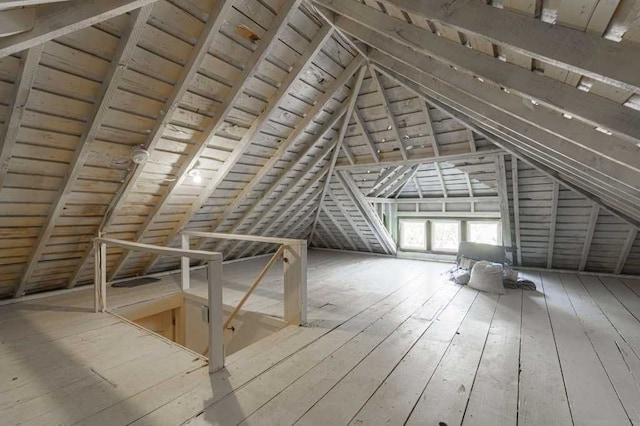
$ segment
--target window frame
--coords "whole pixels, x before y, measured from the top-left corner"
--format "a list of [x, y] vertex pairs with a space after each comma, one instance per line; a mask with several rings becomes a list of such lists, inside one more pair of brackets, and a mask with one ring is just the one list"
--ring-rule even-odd
[[[429, 242], [431, 252], [436, 253], [453, 254], [457, 253], [460, 242], [464, 240], [462, 225], [463, 220], [457, 219], [443, 219], [429, 219], [430, 225], [430, 238]], [[441, 248], [436, 247], [434, 239], [436, 234], [433, 228], [439, 223], [443, 223], [456, 224], [458, 229], [458, 246], [453, 249], [449, 249]]]
[[[488, 219], [484, 220], [466, 220], [466, 228], [465, 241], [470, 241], [469, 237], [470, 233], [469, 231], [470, 225], [475, 224], [488, 224], [486, 223], [496, 224], [497, 228], [497, 245], [503, 245], [502, 240], [502, 228], [500, 220], [491, 220]], [[488, 243], [480, 243], [483, 244], [490, 244]]]
[[[401, 218], [399, 218], [398, 229], [398, 245], [400, 249], [404, 251], [423, 252], [427, 252], [429, 249], [429, 223], [428, 219]], [[403, 246], [403, 223], [420, 223], [424, 225], [424, 248], [408, 247]]]

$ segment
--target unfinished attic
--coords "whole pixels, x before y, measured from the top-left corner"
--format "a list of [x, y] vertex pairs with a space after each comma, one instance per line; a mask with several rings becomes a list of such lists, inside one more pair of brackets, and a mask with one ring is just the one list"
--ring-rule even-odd
[[4, 425], [461, 425], [640, 425], [640, 0], [0, 0], [0, 423]]

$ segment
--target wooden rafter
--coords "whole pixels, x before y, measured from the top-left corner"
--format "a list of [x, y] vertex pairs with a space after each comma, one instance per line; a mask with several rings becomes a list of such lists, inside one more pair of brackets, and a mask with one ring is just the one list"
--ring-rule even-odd
[[360, 128], [362, 132], [367, 146], [370, 150], [373, 158], [376, 163], [380, 161], [379, 153], [374, 143], [369, 131], [366, 127], [365, 122], [359, 109], [356, 104], [354, 108], [354, 112], [353, 116], [357, 124]]
[[27, 263], [24, 274], [14, 292], [14, 297], [21, 296], [26, 286], [37, 266], [42, 254], [71, 195], [75, 183], [80, 174], [94, 142], [108, 113], [110, 105], [123, 77], [124, 72], [131, 61], [134, 51], [141, 36], [152, 9], [151, 4], [131, 13], [131, 24], [123, 35], [103, 81], [99, 102], [94, 105], [91, 117], [87, 124], [74, 154], [71, 170], [66, 174], [58, 193], [57, 199], [50, 212], [45, 225], [40, 233], [35, 249]]
[[337, 175], [345, 191], [359, 210], [369, 225], [379, 243], [383, 248], [387, 254], [395, 254], [397, 249], [392, 237], [388, 232], [371, 206], [366, 200], [364, 196], [351, 177], [345, 172], [338, 172]]
[[401, 154], [403, 159], [408, 159], [408, 155], [401, 136], [396, 118], [391, 109], [391, 104], [388, 96], [377, 73], [374, 69], [370, 69], [370, 74], [371, 74], [374, 85], [380, 94], [382, 98], [383, 102], [383, 106], [386, 112], [388, 118], [391, 123], [389, 130], [392, 130], [395, 138], [396, 138], [399, 148]]
[[96, 24], [153, 3], [157, 0], [74, 0], [47, 7], [45, 15], [39, 14], [32, 29], [9, 37], [0, 38], [0, 58], [40, 45], [48, 41]]
[[447, 24], [463, 32], [487, 39], [494, 43], [507, 46], [517, 52], [545, 62], [565, 70], [587, 76], [595, 80], [631, 91], [640, 91], [640, 76], [636, 71], [640, 66], [640, 54], [637, 46], [610, 41], [597, 35], [574, 30], [558, 25], [551, 25], [522, 14], [499, 9], [473, 0], [464, 0], [456, 2], [455, 7], [451, 9], [449, 0], [382, 0], [405, 11], [430, 20]]
[[345, 135], [347, 131], [352, 113], [357, 101], [364, 78], [366, 69], [363, 65], [360, 70], [356, 78], [349, 101], [347, 105], [346, 113], [341, 127], [337, 137], [337, 144], [332, 155], [330, 162], [329, 170], [323, 186], [323, 191], [321, 195], [319, 207], [317, 210], [312, 228], [311, 235], [312, 237], [318, 220], [326, 192], [328, 191], [331, 180], [338, 157], [340, 149], [343, 145]]
[[[173, 91], [166, 101], [163, 108], [164, 116], [157, 121], [147, 140], [145, 148], [150, 151], [155, 149], [170, 121], [174, 111], [178, 108], [179, 103], [186, 92], [190, 83], [196, 74], [202, 62], [208, 53], [208, 48], [222, 26], [224, 22], [224, 17], [232, 5], [232, 1], [222, 0], [216, 3], [205, 26], [184, 67], [174, 87]], [[104, 219], [101, 231], [106, 230], [111, 224], [115, 218], [117, 213], [125, 201], [125, 197], [121, 197], [116, 202], [111, 210], [111, 214]], [[145, 168], [139, 165], [133, 172], [129, 180], [120, 194], [125, 194], [131, 191]], [[75, 286], [84, 265], [90, 258], [92, 247], [85, 252], [79, 265], [69, 282], [69, 287]]]
[[[216, 120], [203, 132], [188, 160], [183, 162], [176, 174], [177, 178], [170, 185], [147, 218], [136, 236], [136, 240], [140, 241], [151, 227], [164, 208], [188, 177], [188, 173], [196, 166], [199, 159], [206, 149], [209, 143], [216, 135], [225, 122], [228, 115], [233, 109], [237, 101], [251, 82], [254, 75], [271, 51], [272, 43], [277, 41], [284, 24], [289, 20], [298, 7], [301, 0], [286, 0], [282, 5], [280, 10], [270, 28], [260, 41], [258, 48], [253, 52], [233, 86], [225, 96]], [[190, 217], [192, 211], [197, 211], [207, 198], [206, 194], [209, 187], [215, 188], [222, 182], [247, 150], [251, 143], [250, 138], [244, 138], [236, 145], [231, 154], [225, 161], [212, 180], [207, 184], [207, 188], [201, 193], [202, 203], [198, 199], [185, 216]], [[110, 274], [109, 279], [113, 279], [126, 263], [130, 252], [125, 252], [117, 262]], [[174, 235], [180, 228], [176, 227], [170, 238], [172, 239]], [[168, 244], [169, 239], [164, 243]]]
[[438, 162], [434, 162], [434, 168], [440, 184], [443, 195], [446, 199], [448, 196], [447, 189], [446, 187], [445, 180], [442, 173], [440, 166]]
[[[416, 176], [414, 175], [412, 179], [414, 184], [416, 187], [419, 198], [423, 199], [423, 195], [422, 190]], [[472, 196], [472, 194], [469, 195]]]
[[[633, 164], [640, 160], [636, 154], [632, 154], [632, 145], [611, 136], [606, 136], [611, 145], [604, 149], [601, 140], [604, 135], [594, 137], [593, 133], [600, 133], [577, 122], [548, 114], [541, 110], [529, 110], [518, 98], [459, 75], [447, 71], [446, 76], [439, 71], [438, 79], [417, 68], [409, 67], [379, 52], [373, 52], [370, 56], [381, 68], [392, 74], [399, 74], [419, 84], [422, 91], [429, 94], [430, 99], [443, 102], [479, 122], [483, 128], [489, 128], [504, 139], [508, 139], [531, 157], [536, 159], [578, 182], [593, 194], [615, 205], [617, 209], [640, 217], [640, 189], [630, 184], [640, 178], [639, 168]], [[530, 124], [531, 119], [539, 123], [535, 126]], [[417, 58], [420, 62], [424, 60], [429, 62], [428, 58]], [[576, 137], [582, 133], [584, 138]], [[449, 80], [446, 85], [443, 80]]]
[[[467, 72], [533, 101], [562, 114], [569, 114], [596, 127], [601, 127], [640, 143], [640, 130], [636, 124], [640, 117], [640, 113], [625, 107], [620, 103], [583, 91], [561, 82], [530, 71], [515, 64], [499, 61], [490, 56], [433, 34], [429, 31], [390, 16], [357, 2], [335, 2], [321, 0], [326, 3], [331, 3], [331, 9], [344, 16], [335, 19], [335, 25], [352, 35], [359, 38], [362, 33], [353, 33], [354, 25], [358, 25], [410, 48], [417, 54], [428, 55], [454, 67], [458, 70]], [[635, 53], [640, 55], [640, 49]]]
[[[226, 209], [217, 221], [211, 225], [211, 232], [215, 232], [227, 218], [234, 214], [242, 202], [266, 176], [281, 159], [287, 151], [313, 121], [324, 109], [328, 103], [332, 101], [334, 96], [362, 65], [364, 58], [357, 56], [342, 74], [328, 86], [325, 92], [318, 100], [315, 105], [287, 138], [283, 141], [278, 149], [261, 168], [253, 179], [244, 187], [240, 193]], [[317, 138], [308, 146], [305, 153], [312, 149], [321, 138], [333, 127], [335, 123], [343, 115], [337, 110], [333, 115], [317, 133]], [[264, 194], [274, 191], [277, 186], [302, 158], [305, 155], [298, 155], [296, 160], [271, 184]], [[231, 232], [240, 227], [245, 218], [261, 203], [258, 199], [240, 219], [236, 220]]]
[[[405, 165], [407, 166], [401, 166], [396, 169], [396, 173], [392, 176], [385, 182], [376, 190], [370, 194], [374, 197], [385, 197], [394, 192], [393, 188], [397, 189], [406, 180], [405, 178], [408, 172], [409, 173], [413, 166]], [[398, 181], [400, 183], [398, 186]]]
[[382, 72], [419, 96], [461, 124], [490, 141], [508, 153], [515, 156], [520, 160], [540, 171], [553, 180], [561, 184], [591, 201], [615, 216], [640, 228], [640, 222], [619, 209], [609, 205], [602, 200], [574, 182], [568, 179], [549, 166], [530, 156], [528, 152], [524, 151], [518, 146], [503, 137], [496, 134], [491, 130], [486, 129], [481, 121], [464, 114], [444, 103], [423, 93], [423, 87], [415, 82], [384, 67], [378, 67]]

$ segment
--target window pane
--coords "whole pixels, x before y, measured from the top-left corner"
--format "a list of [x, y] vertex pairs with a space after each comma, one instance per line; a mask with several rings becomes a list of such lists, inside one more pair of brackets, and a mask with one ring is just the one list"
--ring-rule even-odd
[[432, 230], [433, 234], [432, 241], [433, 251], [457, 251], [459, 244], [460, 237], [459, 224], [458, 222], [433, 222]]
[[500, 244], [500, 236], [499, 232], [500, 228], [498, 222], [468, 222], [468, 233], [467, 240], [471, 242], [498, 245]]
[[426, 222], [408, 221], [400, 221], [400, 231], [401, 235], [400, 242], [401, 247], [405, 249], [422, 250], [426, 250]]

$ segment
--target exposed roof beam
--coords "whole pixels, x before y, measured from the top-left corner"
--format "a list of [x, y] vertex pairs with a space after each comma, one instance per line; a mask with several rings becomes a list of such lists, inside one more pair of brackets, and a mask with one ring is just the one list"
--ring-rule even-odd
[[[242, 202], [267, 175], [298, 138], [305, 130], [324, 109], [328, 103], [332, 101], [335, 94], [353, 75], [362, 65], [364, 61], [364, 57], [356, 57], [343, 73], [326, 88], [325, 92], [317, 101], [314, 107], [307, 113], [305, 117], [296, 127], [292, 132], [280, 145], [277, 150], [261, 168], [256, 175], [248, 184], [244, 186], [241, 192], [225, 210], [215, 223], [211, 225], [211, 232], [215, 232], [223, 223], [228, 218], [235, 213]], [[336, 111], [332, 117], [328, 119], [323, 127], [318, 133], [318, 139], [322, 138], [325, 133], [333, 126], [334, 121], [340, 118], [342, 114], [338, 115], [340, 111]], [[279, 184], [288, 171], [292, 170], [293, 165], [279, 176], [276, 181]], [[276, 188], [272, 183], [266, 191], [270, 192]], [[256, 200], [250, 209], [251, 210], [259, 204], [260, 200]], [[282, 97], [288, 92], [289, 87], [284, 85], [280, 86], [286, 91]], [[311, 149], [318, 140], [316, 140], [306, 148]], [[311, 62], [312, 55], [304, 63]], [[302, 67], [298, 71], [300, 74], [306, 67]], [[241, 220], [235, 222], [238, 227]], [[296, 165], [301, 158], [298, 158], [295, 162]], [[201, 241], [196, 247], [200, 247]], [[246, 213], [243, 217], [249, 216]], [[320, 45], [316, 46], [319, 50]]]
[[623, 270], [638, 233], [638, 229], [634, 227], [631, 227], [628, 233], [624, 244], [621, 249], [621, 252], [616, 265], [614, 272], [616, 274], [621, 274]]
[[[423, 197], [422, 189], [421, 188], [416, 176], [414, 175], [412, 179], [414, 184], [416, 187], [418, 194], [418, 195], [421, 200]], [[472, 194], [469, 195], [472, 196]]]
[[29, 31], [0, 39], [0, 58], [34, 47], [48, 41], [96, 24], [150, 4], [157, 0], [75, 0], [38, 8], [36, 21], [33, 28]]
[[8, 109], [8, 113], [2, 133], [2, 146], [0, 150], [0, 188], [4, 187], [4, 182], [9, 166], [16, 140], [22, 118], [35, 76], [36, 72], [42, 53], [42, 46], [38, 46], [22, 52], [19, 71], [14, 84], [13, 101]]
[[550, 217], [550, 228], [548, 245], [547, 252], [547, 268], [551, 269], [553, 265], [553, 257], [555, 241], [556, 227], [557, 212], [558, 208], [559, 186], [558, 182], [554, 182], [553, 186], [552, 195], [552, 203]]
[[591, 210], [589, 219], [588, 226], [586, 233], [585, 240], [582, 251], [580, 264], [578, 270], [580, 271], [584, 271], [588, 258], [592, 241], [597, 223], [599, 215], [600, 209], [599, 205], [594, 203]]
[[22, 7], [41, 5], [66, 1], [70, 0], [0, 0], [0, 10], [7, 9]]
[[[387, 179], [395, 173], [400, 171], [402, 169], [402, 165], [398, 165], [400, 166], [395, 166], [383, 168], [380, 173], [374, 184], [369, 190], [366, 195], [370, 195], [379, 189], [379, 186], [383, 184]], [[337, 170], [340, 170], [338, 166]]]
[[455, 120], [477, 133], [527, 164], [542, 172], [554, 181], [559, 183], [588, 199], [610, 213], [632, 224], [637, 227], [640, 227], [640, 222], [617, 208], [610, 206], [601, 199], [565, 177], [549, 166], [532, 157], [519, 146], [483, 127], [482, 123], [460, 112], [446, 104], [434, 98], [428, 96], [423, 93], [423, 88], [415, 82], [386, 68], [381, 67], [380, 70], [396, 81], [451, 117]]
[[370, 227], [379, 243], [387, 254], [396, 254], [397, 250], [395, 242], [371, 206], [366, 200], [364, 196], [351, 177], [347, 172], [338, 172], [337, 175], [344, 189], [361, 213]]
[[363, 235], [358, 226], [353, 219], [350, 214], [346, 210], [341, 202], [337, 198], [331, 189], [328, 190], [327, 195], [329, 198], [335, 205], [341, 214], [346, 220], [354, 231], [364, 246], [366, 246], [369, 251], [372, 251], [372, 248], [367, 238]]
[[346, 156], [348, 160], [351, 164], [355, 164], [355, 158], [353, 154], [346, 144], [342, 144], [340, 147], [340, 148], [345, 156]]
[[374, 85], [382, 96], [383, 106], [386, 112], [387, 116], [391, 123], [390, 126], [393, 133], [398, 142], [399, 148], [403, 159], [408, 159], [406, 148], [404, 146], [401, 134], [400, 135], [398, 124], [396, 118], [391, 109], [391, 104], [388, 96], [377, 73], [374, 69], [370, 69], [370, 74], [371, 74]]
[[36, 13], [36, 8], [25, 8], [9, 10], [1, 10], [3, 7], [0, 2], [0, 38], [10, 36], [28, 31], [32, 29], [35, 23]]
[[640, 90], [640, 74], [635, 71], [640, 68], [640, 49], [633, 44], [612, 42], [597, 35], [575, 30], [558, 25], [549, 24], [522, 14], [506, 11], [472, 0], [460, 0], [453, 3], [449, 0], [383, 0], [384, 2], [393, 4], [406, 11], [428, 19], [449, 25], [462, 32], [485, 38], [494, 43], [510, 48], [519, 53], [572, 72], [584, 75], [611, 85], [636, 92]]
[[351, 117], [365, 76], [366, 68], [362, 66], [357, 76], [355, 83], [352, 89], [352, 93], [347, 106], [347, 110], [337, 138], [337, 144], [332, 155], [330, 162], [329, 170], [323, 187], [323, 191], [321, 195], [319, 207], [317, 210], [312, 228], [311, 235], [312, 237], [320, 214], [321, 208], [325, 195], [328, 190], [340, 150], [343, 145], [346, 132], [348, 128]]
[[467, 203], [479, 201], [484, 202], [490, 202], [494, 203], [499, 201], [499, 197], [495, 196], [477, 196], [475, 197], [451, 197], [443, 198], [445, 197], [409, 198], [386, 198], [366, 197], [366, 201], [375, 204], [404, 204], [427, 203], [431, 203], [444, 202], [448, 204], [463, 203]]
[[46, 247], [67, 202], [71, 196], [73, 187], [80, 174], [94, 142], [106, 117], [113, 98], [119, 86], [125, 71], [130, 63], [135, 48], [141, 36], [152, 9], [152, 4], [131, 13], [131, 24], [122, 35], [119, 44], [103, 81], [100, 96], [100, 101], [95, 103], [91, 116], [86, 125], [71, 162], [71, 168], [66, 174], [60, 187], [56, 201], [48, 216], [47, 221], [40, 234], [34, 250], [27, 263], [24, 274], [14, 292], [14, 297], [20, 297], [37, 266], [41, 256]]
[[387, 191], [387, 197], [391, 197], [396, 192], [396, 198], [406, 185], [416, 174], [420, 166], [416, 165], [411, 168], [400, 180]]
[[[155, 205], [153, 210], [137, 233], [136, 240], [140, 241], [151, 227], [164, 208], [188, 177], [189, 171], [195, 167], [201, 155], [207, 148], [210, 141], [215, 138], [217, 133], [224, 124], [227, 117], [246, 88], [251, 82], [254, 75], [270, 52], [274, 42], [278, 41], [278, 34], [282, 31], [282, 27], [291, 17], [298, 7], [301, 0], [286, 0], [282, 5], [271, 26], [259, 42], [257, 49], [253, 52], [231, 89], [225, 96], [221, 107], [217, 114], [217, 118], [201, 135], [187, 161], [183, 162], [176, 175], [177, 179], [171, 183], [161, 198]], [[249, 147], [252, 139], [244, 136], [236, 146], [217, 172], [214, 178], [210, 180], [201, 195], [184, 216], [188, 220], [193, 212], [198, 210], [211, 193], [226, 177]], [[131, 252], [125, 252], [117, 262], [110, 274], [109, 280], [114, 278], [125, 264]], [[176, 227], [164, 244], [168, 244], [178, 231], [180, 227]], [[233, 4], [233, 0], [227, 2]]]
[[[508, 62], [504, 62], [476, 50], [470, 49], [459, 43], [454, 43], [427, 30], [390, 16], [357, 2], [349, 1], [332, 2], [328, 0], [316, 0], [321, 2], [332, 3], [328, 7], [345, 17], [336, 18], [335, 25], [358, 38], [345, 24], [346, 20], [353, 22], [397, 42], [410, 49], [417, 54], [429, 55], [472, 75], [481, 77], [488, 82], [506, 88], [528, 100], [532, 99], [536, 102], [560, 113], [568, 114], [593, 126], [607, 129], [636, 143], [640, 142], [640, 127], [636, 125], [640, 119], [640, 112], [624, 107], [621, 103], [590, 93], [582, 91], [572, 86]], [[640, 48], [635, 54], [640, 55]]]
[[[562, 173], [573, 176], [579, 181], [590, 187], [591, 192], [612, 201], [616, 200], [622, 211], [634, 211], [640, 218], [640, 190], [636, 183], [640, 178], [640, 159], [634, 146], [613, 136], [604, 135], [574, 120], [568, 120], [540, 109], [531, 110], [519, 99], [459, 73], [453, 73], [449, 68], [440, 70], [430, 69], [431, 61], [425, 57], [404, 58], [403, 60], [419, 62], [416, 67], [406, 65], [378, 51], [370, 54], [371, 59], [392, 73], [399, 73], [415, 82], [434, 99], [442, 100], [448, 105], [482, 123], [482, 128], [491, 128], [494, 133], [503, 135], [519, 145], [522, 150], [529, 152]], [[396, 46], [395, 55], [408, 53], [398, 52], [401, 48]]]
[[[348, 243], [354, 251], [358, 251], [358, 247], [347, 233], [340, 223], [336, 219], [330, 211], [321, 203], [320, 209], [329, 219], [335, 228], [339, 231], [342, 236]], [[313, 231], [311, 235], [313, 236]]]
[[429, 164], [437, 162], [452, 162], [478, 158], [484, 158], [489, 156], [493, 156], [497, 154], [504, 153], [504, 150], [495, 148], [491, 148], [473, 152], [465, 152], [457, 154], [449, 154], [438, 157], [424, 157], [412, 158], [408, 160], [398, 160], [382, 161], [379, 163], [358, 163], [354, 165], [337, 165], [335, 170], [344, 171], [366, 171], [371, 168], [380, 167], [392, 168], [402, 166], [410, 166], [418, 164]]
[[[166, 101], [162, 110], [164, 114], [162, 119], [157, 120], [155, 125], [149, 135], [145, 148], [150, 151], [155, 149], [170, 121], [189, 85], [193, 78], [197, 73], [202, 62], [208, 53], [208, 48], [222, 26], [224, 22], [224, 17], [228, 11], [232, 7], [233, 1], [227, 0], [220, 0], [214, 6], [196, 44], [193, 49], [174, 87], [172, 94]], [[123, 195], [131, 191], [144, 170], [144, 166], [137, 166], [120, 194], [120, 198], [115, 203], [105, 217], [99, 233], [106, 230], [115, 218], [124, 201]], [[77, 269], [70, 280], [68, 287], [74, 287], [85, 263], [89, 260], [93, 248], [89, 247], [86, 251]]]
[[396, 169], [396, 173], [387, 181], [382, 184], [377, 190], [370, 194], [374, 197], [386, 197], [391, 192], [390, 188], [394, 187], [398, 181], [402, 181], [406, 174], [410, 171], [412, 166], [404, 165], [406, 166], [401, 166]]
[[436, 173], [437, 176], [440, 183], [443, 194], [443, 195], [446, 199], [448, 196], [445, 181], [441, 170], [438, 162], [433, 162]]
[[362, 132], [367, 146], [370, 150], [373, 158], [376, 163], [380, 161], [379, 154], [377, 149], [370, 134], [370, 133], [366, 127], [366, 124], [359, 109], [356, 104], [356, 106], [354, 109], [354, 118], [357, 124], [360, 128]]

